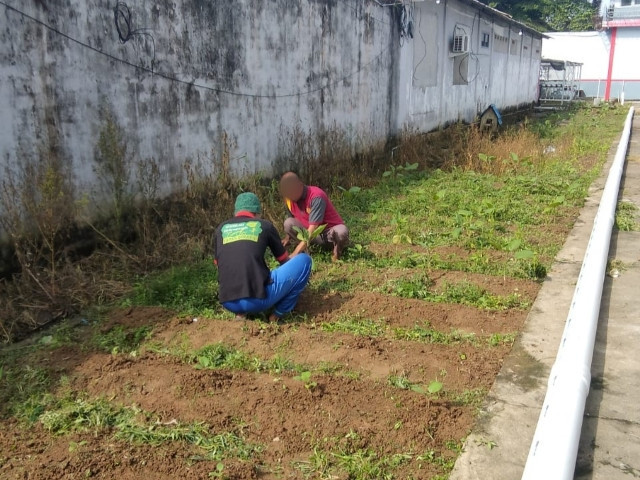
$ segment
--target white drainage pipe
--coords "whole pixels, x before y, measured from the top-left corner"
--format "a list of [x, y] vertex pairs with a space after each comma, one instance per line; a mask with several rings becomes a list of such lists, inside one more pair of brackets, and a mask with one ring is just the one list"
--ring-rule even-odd
[[522, 480], [573, 480], [578, 447], [581, 434], [583, 416], [591, 379], [591, 366], [598, 322], [603, 285], [620, 183], [625, 161], [634, 112], [632, 106], [627, 117], [621, 139], [607, 179], [581, 269], [555, 363], [552, 368], [544, 401], [523, 474]]

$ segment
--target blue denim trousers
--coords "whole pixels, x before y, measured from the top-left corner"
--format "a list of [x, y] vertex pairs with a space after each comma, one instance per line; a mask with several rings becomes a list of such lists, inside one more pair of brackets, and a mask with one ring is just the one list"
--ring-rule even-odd
[[309, 255], [302, 253], [297, 255], [279, 267], [271, 271], [271, 282], [266, 288], [267, 295], [265, 299], [255, 298], [245, 298], [222, 303], [223, 307], [237, 315], [252, 314], [263, 312], [273, 308], [276, 316], [281, 317], [293, 310], [301, 293], [307, 285], [311, 271], [312, 261]]

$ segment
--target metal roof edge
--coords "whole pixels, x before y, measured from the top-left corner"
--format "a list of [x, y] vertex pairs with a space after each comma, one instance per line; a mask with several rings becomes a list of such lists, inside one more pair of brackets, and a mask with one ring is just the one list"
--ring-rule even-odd
[[488, 12], [497, 17], [510, 23], [518, 26], [524, 31], [526, 31], [540, 38], [551, 38], [543, 33], [515, 19], [506, 13], [494, 8], [487, 5], [483, 3], [478, 0], [460, 0], [461, 2], [465, 2], [471, 5], [480, 10]]

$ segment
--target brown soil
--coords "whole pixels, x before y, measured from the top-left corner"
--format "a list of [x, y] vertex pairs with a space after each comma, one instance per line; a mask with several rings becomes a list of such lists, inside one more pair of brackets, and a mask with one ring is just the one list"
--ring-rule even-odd
[[[359, 433], [359, 448], [370, 448], [384, 455], [410, 452], [415, 455], [433, 449], [447, 456], [454, 455], [443, 447], [446, 441], [463, 439], [472, 427], [476, 407], [453, 403], [454, 395], [469, 390], [489, 390], [509, 348], [467, 344], [443, 345], [394, 340], [392, 334], [372, 338], [323, 331], [321, 325], [349, 314], [384, 320], [390, 327], [418, 325], [427, 319], [433, 326], [446, 332], [454, 328], [481, 334], [518, 331], [524, 318], [523, 312], [486, 312], [464, 307], [406, 300], [375, 293], [360, 292], [330, 296], [315, 306], [308, 295], [298, 308], [307, 314], [306, 323], [266, 325], [250, 321], [185, 319], [158, 308], [132, 308], [113, 312], [99, 330], [105, 331], [118, 324], [128, 328], [154, 325], [154, 339], [170, 347], [188, 344], [191, 349], [222, 341], [266, 360], [278, 355], [312, 368], [321, 364], [334, 365], [337, 373], [313, 375], [318, 387], [309, 390], [289, 372], [280, 375], [230, 370], [199, 370], [175, 357], [141, 351], [139, 356], [105, 354], [79, 347], [82, 342], [50, 350], [42, 349], [28, 361], [49, 368], [54, 377], [67, 376], [70, 390], [108, 399], [115, 404], [136, 405], [150, 413], [154, 422], [206, 422], [214, 432], [241, 430], [247, 441], [265, 446], [263, 452], [250, 461], [224, 460], [227, 478], [298, 478], [301, 474], [292, 467], [293, 462], [308, 460], [315, 444], [326, 438], [343, 438], [350, 430]], [[0, 435], [0, 478], [14, 479], [85, 478], [171, 478], [202, 479], [215, 469], [216, 461], [193, 462], [188, 459], [202, 453], [198, 448], [174, 442], [156, 448], [116, 440], [112, 431], [53, 437], [39, 426], [26, 427], [6, 419]], [[387, 379], [390, 374], [405, 375], [414, 383], [425, 384], [436, 377], [444, 381], [446, 395], [436, 398], [388, 385]], [[427, 462], [420, 467], [413, 460], [395, 470], [396, 478], [428, 478], [440, 472], [436, 466]], [[90, 326], [78, 330], [88, 338], [92, 333]]]
[[[297, 308], [299, 312], [304, 312], [316, 323], [333, 321], [337, 318], [354, 315], [375, 320], [382, 319], [394, 327], [410, 327], [428, 322], [436, 329], [447, 332], [453, 329], [479, 334], [505, 333], [519, 331], [525, 319], [527, 312], [521, 311], [498, 311], [480, 310], [469, 306], [432, 303], [421, 300], [401, 298], [374, 292], [358, 292], [354, 293], [342, 293], [326, 294], [319, 300], [317, 296], [304, 294]], [[532, 282], [531, 286], [523, 289], [523, 298], [535, 298], [534, 292], [540, 287]], [[506, 286], [505, 290], [511, 293], [516, 290]]]

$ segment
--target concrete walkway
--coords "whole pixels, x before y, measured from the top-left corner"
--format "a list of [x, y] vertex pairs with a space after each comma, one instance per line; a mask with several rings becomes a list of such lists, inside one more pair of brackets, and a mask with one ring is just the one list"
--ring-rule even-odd
[[[617, 147], [617, 142], [612, 148], [602, 174], [592, 185], [586, 203], [543, 285], [528, 317], [523, 333], [506, 360], [481, 412], [476, 427], [468, 439], [449, 480], [520, 480], [546, 390], [546, 383], [555, 358], [585, 251], [606, 178]], [[612, 480], [640, 478], [640, 232], [619, 232], [612, 239], [610, 257], [623, 263], [618, 278], [606, 277], [600, 315], [600, 321], [592, 369], [592, 386], [586, 409], [581, 443], [576, 470], [576, 480]], [[620, 196], [640, 207], [640, 112], [636, 111], [626, 169]]]

